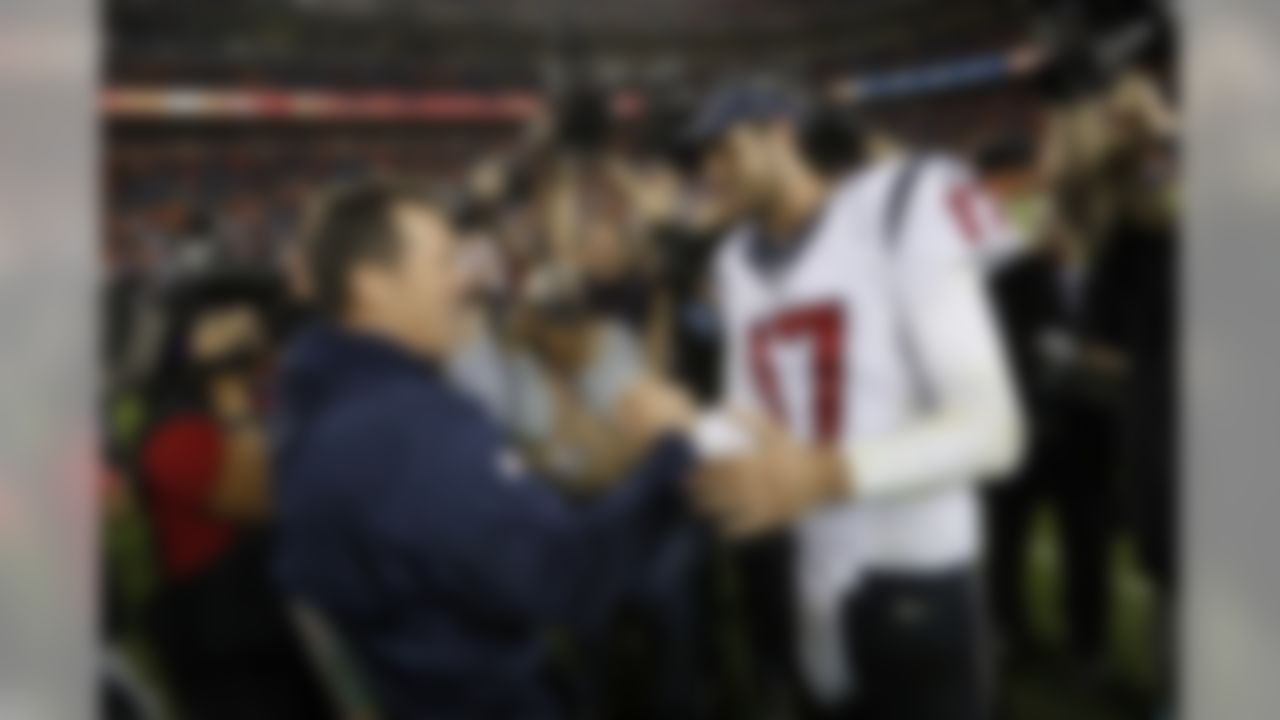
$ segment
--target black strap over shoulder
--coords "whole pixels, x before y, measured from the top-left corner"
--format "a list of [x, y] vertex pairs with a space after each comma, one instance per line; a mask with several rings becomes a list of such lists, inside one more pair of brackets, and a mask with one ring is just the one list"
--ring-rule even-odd
[[[928, 157], [919, 153], [914, 153], [905, 159], [892, 181], [884, 217], [884, 238], [886, 246], [886, 255], [892, 255], [898, 248], [903, 226], [912, 195], [922, 168]], [[900, 307], [896, 309], [898, 336], [904, 359], [915, 385], [917, 397], [922, 405], [927, 406], [934, 402], [935, 395], [923, 369], [917, 346], [905, 328], [905, 321]]]
[[923, 154], [911, 154], [903, 163], [893, 180], [893, 184], [890, 190], [884, 218], [884, 236], [890, 249], [897, 247], [911, 197], [922, 167], [927, 159]]

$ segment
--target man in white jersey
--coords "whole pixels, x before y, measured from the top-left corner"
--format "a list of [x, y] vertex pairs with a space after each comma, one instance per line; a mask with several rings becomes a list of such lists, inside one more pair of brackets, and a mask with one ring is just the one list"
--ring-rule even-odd
[[803, 108], [777, 86], [747, 82], [715, 92], [695, 121], [694, 131], [704, 147], [704, 179], [741, 222], [719, 251], [715, 282], [727, 345], [723, 402], [772, 418], [754, 452], [706, 465], [694, 484], [699, 501], [729, 536], [748, 537], [786, 526], [794, 540], [794, 597], [797, 650], [806, 689], [820, 710], [864, 718], [963, 720], [987, 716], [978, 573], [981, 545], [976, 483], [1004, 474], [1020, 455], [1022, 430], [1006, 363], [987, 300], [975, 247], [982, 242], [986, 199], [962, 167], [938, 158], [905, 156], [870, 163], [829, 186], [807, 160], [797, 139]]

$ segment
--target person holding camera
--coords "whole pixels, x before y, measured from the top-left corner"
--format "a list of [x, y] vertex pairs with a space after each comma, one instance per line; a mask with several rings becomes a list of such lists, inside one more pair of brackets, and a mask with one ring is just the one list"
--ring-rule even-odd
[[269, 364], [270, 349], [264, 314], [248, 300], [226, 298], [194, 303], [176, 316], [167, 359], [160, 365], [152, 386], [153, 422], [140, 441], [137, 462], [142, 494], [156, 540], [163, 580], [152, 617], [152, 629], [178, 704], [188, 718], [314, 718], [326, 716], [266, 573], [264, 535], [270, 515], [268, 453], [259, 383]]

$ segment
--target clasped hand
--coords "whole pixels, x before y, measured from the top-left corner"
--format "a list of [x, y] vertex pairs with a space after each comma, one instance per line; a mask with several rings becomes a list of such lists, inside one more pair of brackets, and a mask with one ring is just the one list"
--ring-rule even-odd
[[[787, 526], [817, 507], [851, 497], [854, 480], [840, 452], [834, 447], [799, 441], [773, 420], [757, 413], [735, 411], [722, 418], [743, 435], [743, 442], [731, 451], [704, 455], [687, 483], [691, 505], [725, 536], [732, 539], [749, 538]], [[695, 407], [683, 392], [660, 379], [648, 378], [634, 384], [623, 397], [618, 420], [632, 447], [642, 447], [663, 435], [681, 431], [692, 436], [699, 416]]]

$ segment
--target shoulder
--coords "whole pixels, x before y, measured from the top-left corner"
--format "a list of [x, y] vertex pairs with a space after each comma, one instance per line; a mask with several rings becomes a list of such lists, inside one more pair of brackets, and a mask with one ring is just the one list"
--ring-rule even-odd
[[317, 431], [319, 445], [334, 448], [343, 447], [356, 452], [366, 451], [378, 456], [377, 461], [399, 457], [426, 444], [446, 452], [457, 443], [457, 439], [486, 427], [488, 416], [479, 404], [442, 379], [429, 381], [415, 378], [391, 377], [368, 385], [358, 394], [352, 394], [331, 410]]
[[412, 378], [396, 376], [381, 379], [364, 385], [359, 393], [349, 393], [335, 406], [330, 414], [335, 420], [342, 421], [353, 429], [363, 429], [367, 431], [381, 430], [384, 424], [397, 422], [411, 418], [419, 421], [435, 414], [441, 403], [441, 392], [431, 385]]
[[833, 187], [827, 206], [834, 226], [847, 229], [850, 224], [858, 224], [860, 236], [872, 228], [889, 226], [890, 217], [901, 209], [894, 206], [905, 204], [911, 191], [910, 185], [916, 184], [926, 161], [923, 156], [915, 153], [902, 152], [872, 161], [844, 178]]
[[905, 174], [914, 172], [920, 161], [921, 155], [911, 152], [900, 152], [871, 161], [845, 178], [833, 190], [833, 202], [838, 205], [851, 206], [856, 204], [873, 203], [882, 200], [892, 192], [894, 185], [898, 183]]
[[972, 172], [963, 161], [952, 155], [937, 151], [922, 150], [901, 153], [881, 161], [871, 172], [868, 182], [873, 194], [881, 199], [884, 206], [900, 203], [905, 210], [914, 210], [922, 199], [936, 195], [945, 188], [972, 178]]
[[882, 222], [887, 241], [902, 255], [906, 263], [963, 260], [981, 263], [984, 240], [999, 219], [995, 208], [989, 205], [971, 169], [962, 161], [950, 155], [934, 152], [921, 152], [903, 158], [882, 192]]
[[873, 160], [844, 179], [837, 187], [837, 193], [845, 195], [851, 199], [856, 196], [876, 196], [886, 192], [893, 179], [914, 161], [916, 155], [906, 152], [902, 152]]
[[380, 512], [404, 502], [415, 501], [452, 486], [475, 472], [476, 458], [493, 457], [504, 442], [501, 431], [479, 404], [448, 385], [398, 380], [371, 385], [361, 397], [350, 399], [323, 418], [303, 442], [305, 448], [290, 462], [295, 501], [329, 509], [353, 502], [368, 512]]
[[149, 432], [144, 446], [153, 452], [166, 452], [172, 450], [179, 450], [212, 443], [216, 441], [219, 435], [219, 427], [213, 418], [204, 413], [193, 411], [184, 411], [163, 419], [154, 425]]
[[970, 164], [955, 156], [938, 152], [930, 152], [919, 157], [916, 184], [916, 189], [921, 198], [944, 199], [952, 193], [971, 186], [978, 180]]
[[217, 422], [205, 414], [194, 412], [184, 412], [162, 420], [150, 430], [140, 449], [140, 462], [145, 475], [151, 484], [163, 487], [211, 482], [217, 467], [222, 445], [222, 432]]

